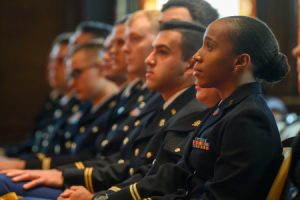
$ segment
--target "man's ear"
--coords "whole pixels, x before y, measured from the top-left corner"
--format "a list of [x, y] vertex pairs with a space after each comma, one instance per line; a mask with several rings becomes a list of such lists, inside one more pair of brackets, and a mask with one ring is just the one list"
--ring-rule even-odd
[[234, 70], [235, 72], [239, 72], [243, 71], [248, 68], [250, 67], [251, 61], [251, 57], [247, 54], [243, 53], [245, 54], [241, 54], [236, 58], [234, 66]]

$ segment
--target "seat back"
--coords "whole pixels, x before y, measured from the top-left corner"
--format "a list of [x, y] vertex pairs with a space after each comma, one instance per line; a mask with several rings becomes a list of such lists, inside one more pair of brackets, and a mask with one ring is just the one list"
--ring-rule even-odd
[[300, 164], [300, 137], [299, 135], [294, 139], [292, 147], [292, 159], [290, 173], [291, 179], [293, 183], [297, 188], [299, 191], [300, 187], [300, 174], [299, 170]]
[[284, 158], [281, 165], [279, 170], [272, 185], [267, 197], [267, 200], [280, 200], [282, 194], [287, 181], [287, 178], [289, 174], [290, 164], [291, 166], [291, 161], [292, 149], [289, 147], [285, 147], [283, 150], [283, 154]]

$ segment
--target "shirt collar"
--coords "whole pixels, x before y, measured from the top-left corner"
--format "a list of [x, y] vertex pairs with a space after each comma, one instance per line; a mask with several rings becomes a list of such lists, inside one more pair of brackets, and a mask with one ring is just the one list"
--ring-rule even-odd
[[185, 88], [181, 90], [176, 93], [167, 100], [163, 105], [163, 110], [165, 110], [173, 101], [185, 91], [189, 88]]

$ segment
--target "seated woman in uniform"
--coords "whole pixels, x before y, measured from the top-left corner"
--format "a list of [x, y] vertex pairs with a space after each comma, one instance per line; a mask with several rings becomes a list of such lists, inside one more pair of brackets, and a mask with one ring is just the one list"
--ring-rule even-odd
[[260, 85], [261, 81], [276, 82], [282, 79], [289, 70], [286, 56], [280, 53], [277, 41], [274, 35], [267, 25], [258, 19], [242, 16], [233, 16], [217, 20], [209, 25], [204, 36], [203, 45], [193, 57], [194, 65], [194, 75], [197, 79], [195, 88], [217, 88], [221, 94], [222, 100], [211, 112], [191, 138], [186, 147], [183, 159], [178, 164], [166, 164], [161, 166], [156, 170], [152, 170], [140, 181], [127, 186], [117, 187], [94, 195], [94, 199], [188, 199], [211, 200], [261, 200], [265, 199], [282, 161], [282, 149], [279, 135], [273, 115], [263, 99]]

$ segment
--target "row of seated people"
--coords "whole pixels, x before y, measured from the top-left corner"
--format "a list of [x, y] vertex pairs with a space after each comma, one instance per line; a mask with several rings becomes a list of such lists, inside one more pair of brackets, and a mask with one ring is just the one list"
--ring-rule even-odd
[[[66, 43], [56, 42], [54, 47], [58, 49], [60, 45], [69, 50], [62, 56], [65, 64], [65, 92], [73, 94], [73, 88], [77, 97], [82, 103], [70, 106], [64, 111], [61, 106], [64, 96], [55, 103], [51, 112], [54, 117], [49, 124], [38, 123], [43, 130], [33, 135], [32, 152], [22, 155], [22, 159], [9, 159], [1, 161], [2, 172], [0, 190], [1, 195], [12, 192], [27, 198], [44, 199], [212, 199], [266, 199], [267, 195], [283, 159], [280, 138], [273, 115], [262, 97], [261, 90], [257, 78], [271, 82], [280, 80], [285, 76], [289, 68], [285, 56], [280, 53], [275, 37], [265, 24], [254, 18], [237, 16], [216, 20], [219, 14], [206, 2], [201, 0], [185, 1], [169, 1], [164, 7], [161, 13], [157, 11], [138, 11], [116, 23], [108, 37], [104, 40], [92, 38], [75, 46], [76, 37], [80, 38], [81, 34], [94, 35], [81, 30], [76, 31]], [[25, 168], [41, 168], [46, 170], [15, 170]], [[244, 42], [249, 35], [257, 42]], [[197, 18], [191, 13], [196, 11], [204, 14]], [[184, 13], [191, 12], [188, 16], [178, 14], [183, 9]], [[114, 79], [113, 69], [119, 77]], [[119, 93], [116, 85], [121, 86]], [[126, 71], [126, 77], [120, 74]], [[57, 119], [64, 118], [61, 123]], [[266, 49], [258, 48], [265, 45]], [[275, 55], [268, 53], [276, 51]]]
[[[144, 143], [167, 124], [169, 119], [174, 116], [179, 116], [178, 120], [189, 113], [204, 110], [204, 106], [201, 104], [195, 103], [195, 91], [193, 88], [187, 89], [193, 85], [193, 79], [189, 75], [188, 80], [186, 80], [179, 82], [183, 94], [169, 102], [169, 105], [163, 110], [161, 109], [162, 105], [162, 98], [158, 95], [150, 91], [147, 95], [140, 94], [136, 91], [132, 92], [128, 89], [124, 89], [119, 94], [128, 98], [128, 100], [124, 98], [119, 102], [113, 99], [106, 102], [109, 106], [109, 109], [105, 108], [108, 112], [108, 110], [118, 114], [127, 110], [127, 117], [130, 113], [130, 119], [127, 118], [125, 123], [118, 122], [117, 119], [110, 120], [115, 123], [109, 125], [108, 133], [100, 134], [93, 130], [105, 130], [105, 127], [99, 127], [99, 123], [103, 123], [103, 118], [100, 122], [96, 122], [96, 126], [90, 126], [93, 138], [96, 143], [95, 145], [91, 145], [91, 141], [89, 147], [93, 146], [92, 153], [82, 148], [70, 158], [70, 156], [51, 156], [54, 154], [62, 154], [65, 147], [50, 142], [51, 137], [46, 137], [46, 146], [51, 146], [53, 147], [42, 151], [43, 154], [38, 154], [37, 158], [27, 157], [21, 161], [25, 162], [25, 168], [38, 168], [42, 167], [43, 169], [52, 168], [61, 164], [77, 160], [77, 161], [95, 156], [95, 154], [104, 156], [109, 154], [104, 150], [106, 148], [115, 163], [115, 157], [119, 158], [119, 155], [113, 155], [114, 151], [119, 150], [120, 145], [122, 150], [121, 153], [124, 159], [117, 159], [118, 163], [122, 164], [122, 160], [126, 160], [131, 155], [130, 150], [134, 144], [130, 144], [137, 136], [141, 136], [140, 130], [145, 128], [143, 123], [151, 120], [156, 116], [156, 122], [153, 122], [147, 127], [148, 131], [143, 131], [145, 134], [142, 139], [142, 141], [137, 141], [135, 146], [142, 146], [139, 148], [135, 148], [135, 154], [143, 150]], [[141, 84], [141, 81], [135, 81], [139, 79], [143, 80], [145, 72], [144, 58], [141, 56], [139, 64], [131, 68], [138, 68], [130, 74], [128, 71], [128, 79], [134, 80], [132, 85], [137, 85], [139, 89], [147, 90], [147, 88]], [[117, 23], [115, 31], [113, 30], [111, 37], [108, 37], [106, 43], [103, 45], [114, 46], [108, 43], [120, 42], [112, 40], [123, 40], [124, 24], [124, 20]], [[78, 125], [74, 123], [77, 127], [78, 133], [79, 136], [73, 141], [75, 141], [71, 146], [72, 152], [77, 152], [73, 149], [76, 147], [80, 147], [78, 138], [89, 135], [81, 130], [87, 129], [87, 127], [82, 126], [82, 119], [80, 119]], [[189, 123], [187, 129], [195, 129], [200, 123], [199, 119], [202, 115], [192, 115], [191, 118], [195, 118], [195, 122], [192, 127], [193, 122]], [[68, 142], [74, 138], [68, 137], [64, 137], [68, 134], [65, 130], [62, 138], [61, 134], [57, 134], [59, 140]], [[86, 44], [86, 46], [82, 45], [73, 51], [71, 57], [76, 56], [75, 53], [81, 49], [89, 48], [94, 44]], [[135, 108], [127, 108], [124, 106], [118, 106], [119, 103], [123, 103], [127, 101], [133, 104]], [[154, 96], [152, 103], [148, 105], [148, 98], [146, 95]], [[180, 114], [180, 109], [188, 103], [186, 108], [184, 113]], [[198, 42], [197, 46], [193, 48], [193, 52], [197, 50], [200, 46], [202, 42]], [[70, 42], [75, 41], [74, 37], [80, 37], [76, 32]], [[157, 19], [158, 17], [158, 12], [153, 12], [153, 17]], [[132, 170], [126, 170], [126, 176], [133, 173]], [[153, 27], [153, 35], [157, 33], [158, 29]], [[99, 120], [99, 114], [103, 115], [102, 111], [95, 115]], [[200, 27], [200, 34], [204, 31], [204, 27]], [[177, 154], [180, 154], [180, 144], [178, 147]], [[40, 142], [40, 146], [44, 146], [45, 142]], [[108, 124], [110, 122], [104, 122], [103, 126]], [[142, 112], [144, 107], [146, 108], [146, 112]], [[151, 45], [150, 40], [146, 45]], [[192, 50], [189, 54], [189, 58], [192, 54]], [[218, 95], [212, 97], [218, 99]], [[145, 56], [146, 56], [149, 51], [145, 52]], [[188, 119], [189, 122], [194, 120], [192, 119]], [[121, 67], [125, 67], [123, 62]], [[80, 91], [78, 91], [79, 95], [76, 95], [80, 97]], [[193, 103], [188, 104], [189, 100]], [[92, 108], [86, 108], [87, 111]], [[202, 40], [200, 36], [198, 40]], [[111, 54], [113, 50], [109, 50]], [[76, 69], [72, 69], [74, 73]], [[76, 112], [75, 116], [79, 116]], [[66, 127], [62, 126], [62, 130]], [[149, 135], [150, 129], [152, 133]], [[92, 61], [92, 58], [87, 59]], [[189, 106], [192, 109], [187, 109]], [[120, 37], [118, 38], [111, 38], [113, 37]], [[215, 100], [213, 98], [213, 105]], [[76, 29], [82, 32], [82, 30]], [[82, 118], [84, 119], [84, 113]], [[98, 135], [96, 139], [94, 138]], [[149, 157], [154, 157], [154, 155]], [[10, 166], [6, 164], [5, 166]], [[80, 165], [80, 163], [75, 164]]]

